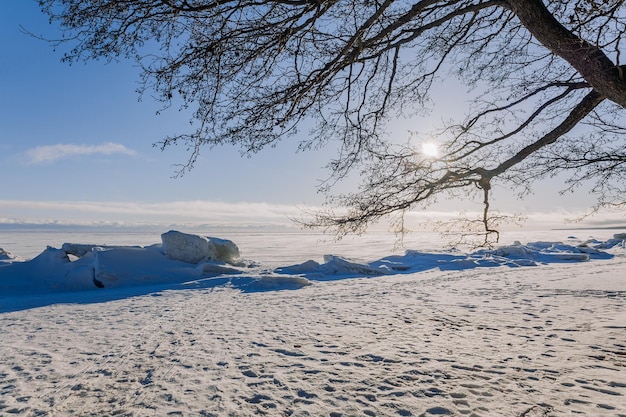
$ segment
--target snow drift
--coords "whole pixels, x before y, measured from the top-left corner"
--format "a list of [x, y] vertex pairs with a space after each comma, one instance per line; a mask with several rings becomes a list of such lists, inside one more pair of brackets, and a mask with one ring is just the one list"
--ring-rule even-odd
[[[212, 285], [229, 285], [249, 290], [296, 288], [311, 284], [306, 279], [299, 277], [277, 277], [270, 272], [264, 273], [253, 263], [246, 263], [240, 256], [238, 247], [230, 240], [186, 234], [176, 231], [170, 231], [161, 235], [162, 243], [149, 246], [110, 246], [70, 243], [64, 243], [60, 249], [49, 247], [30, 261], [20, 261], [3, 250], [0, 254], [3, 260], [0, 269], [0, 295], [90, 290], [151, 285], [175, 284], [219, 277], [226, 279], [215, 280]], [[251, 274], [249, 278], [233, 278], [244, 273]]]

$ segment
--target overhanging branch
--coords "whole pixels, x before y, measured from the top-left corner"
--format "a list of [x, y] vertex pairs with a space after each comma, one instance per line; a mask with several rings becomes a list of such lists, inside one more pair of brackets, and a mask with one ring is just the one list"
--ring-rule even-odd
[[518, 152], [512, 157], [501, 163], [495, 169], [485, 170], [482, 174], [483, 176], [490, 179], [501, 174], [517, 164], [518, 164], [542, 148], [553, 143], [572, 129], [584, 118], [592, 112], [605, 98], [594, 90], [589, 93], [574, 107], [565, 120], [556, 127], [535, 142], [527, 146]]

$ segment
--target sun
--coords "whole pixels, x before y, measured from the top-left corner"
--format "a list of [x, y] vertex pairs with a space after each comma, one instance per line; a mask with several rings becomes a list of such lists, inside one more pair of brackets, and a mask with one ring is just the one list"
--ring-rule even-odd
[[422, 152], [425, 156], [433, 158], [437, 158], [439, 155], [439, 150], [437, 145], [433, 143], [427, 142], [429, 143], [423, 143], [422, 146]]

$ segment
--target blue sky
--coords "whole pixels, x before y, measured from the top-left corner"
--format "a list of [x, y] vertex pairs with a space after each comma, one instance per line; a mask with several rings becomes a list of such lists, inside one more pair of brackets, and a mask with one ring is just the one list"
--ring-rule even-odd
[[[20, 26], [35, 34], [53, 38], [59, 35], [33, 0], [4, 0], [0, 23], [0, 52], [3, 62], [0, 71], [0, 172], [3, 179], [1, 200], [13, 202], [0, 207], [0, 217], [48, 218], [41, 202], [64, 202], [67, 208], [60, 214], [58, 205], [51, 206], [50, 214], [70, 216], [71, 202], [144, 203], [148, 205], [186, 201], [200, 201], [230, 203], [269, 203], [289, 206], [321, 203], [322, 199], [314, 190], [319, 180], [326, 176], [324, 151], [295, 154], [295, 144], [286, 143], [274, 149], [268, 149], [252, 158], [241, 157], [236, 148], [205, 149], [195, 169], [181, 178], [173, 179], [177, 165], [186, 162], [188, 155], [183, 147], [175, 147], [163, 152], [151, 145], [169, 134], [180, 132], [188, 126], [189, 116], [175, 109], [156, 114], [161, 107], [148, 96], [140, 101], [136, 90], [140, 72], [128, 61], [107, 64], [100, 62], [69, 65], [61, 63], [62, 48], [56, 51], [50, 44], [22, 33]], [[87, 209], [83, 204], [75, 214], [76, 218], [85, 217]], [[26, 210], [28, 204], [18, 205], [14, 201], [39, 202]]]
[[[323, 167], [332, 155], [333, 149], [302, 153], [295, 153], [296, 143], [285, 143], [249, 158], [242, 158], [236, 148], [205, 149], [194, 170], [181, 178], [174, 179], [175, 165], [186, 162], [187, 154], [183, 147], [167, 149], [164, 153], [151, 145], [169, 134], [183, 131], [188, 126], [189, 116], [173, 108], [158, 115], [159, 105], [147, 96], [140, 101], [136, 91], [139, 72], [132, 62], [109, 63], [93, 62], [68, 65], [60, 62], [63, 50], [23, 33], [20, 26], [35, 34], [53, 38], [59, 34], [40, 11], [35, 0], [3, 0], [0, 20], [0, 169], [3, 190], [0, 199], [0, 222], [54, 220], [66, 222], [113, 221], [149, 221], [232, 222], [281, 220], [298, 213], [298, 207], [321, 204], [324, 198], [316, 193], [316, 186], [327, 174]], [[548, 184], [539, 188], [539, 194], [521, 203], [510, 196], [501, 196], [496, 202], [503, 210], [522, 209], [528, 212], [560, 213], [590, 206], [587, 195], [556, 198], [556, 185]], [[459, 208], [459, 202], [451, 202], [437, 208], [455, 211], [472, 210], [474, 206]], [[432, 118], [438, 120], [443, 116], [434, 114]]]

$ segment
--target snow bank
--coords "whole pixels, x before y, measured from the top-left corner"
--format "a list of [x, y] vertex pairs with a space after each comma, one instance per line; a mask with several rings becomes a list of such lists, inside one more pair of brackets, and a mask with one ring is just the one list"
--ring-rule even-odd
[[[75, 291], [171, 284], [207, 280], [204, 286], [229, 285], [247, 291], [259, 291], [265, 289], [292, 289], [311, 284], [303, 277], [268, 276], [253, 264], [246, 266], [241, 259], [238, 247], [230, 240], [192, 235], [174, 231], [170, 231], [161, 235], [162, 243], [145, 247], [137, 246], [103, 246], [88, 244], [65, 243], [58, 249], [50, 247], [30, 261], [18, 260], [3, 249], [0, 253], [0, 295], [23, 294], [62, 291]], [[245, 273], [252, 277], [233, 279]], [[209, 280], [216, 277], [226, 278], [221, 280]]]
[[64, 243], [60, 249], [49, 247], [31, 261], [21, 261], [0, 248], [0, 295], [25, 294], [58, 291], [73, 291], [187, 283], [195, 282], [204, 287], [226, 285], [246, 291], [261, 291], [280, 289], [296, 289], [310, 284], [310, 280], [323, 281], [357, 277], [371, 277], [396, 274], [408, 274], [436, 268], [443, 270], [462, 270], [474, 268], [507, 266], [512, 267], [533, 266], [558, 262], [584, 262], [596, 259], [608, 259], [614, 256], [611, 252], [626, 249], [626, 234], [618, 234], [606, 241], [591, 240], [583, 242], [534, 242], [523, 245], [519, 242], [489, 250], [482, 250], [467, 254], [456, 251], [429, 253], [408, 250], [403, 256], [391, 256], [367, 263], [332, 255], [325, 255], [322, 264], [312, 260], [303, 263], [266, 270], [254, 263], [245, 264], [241, 259], [237, 245], [230, 240], [188, 234], [176, 231], [169, 231], [161, 235], [162, 243], [149, 246], [102, 246], [86, 244]]
[[332, 276], [370, 276], [413, 273], [436, 268], [443, 270], [457, 270], [477, 268], [505, 266], [514, 267], [534, 266], [558, 262], [584, 262], [594, 259], [609, 259], [614, 256], [606, 250], [617, 248], [626, 249], [626, 234], [616, 234], [613, 238], [606, 241], [589, 241], [573, 244], [558, 242], [533, 242], [524, 245], [518, 242], [493, 249], [484, 249], [468, 254], [451, 251], [435, 253], [426, 253], [408, 249], [403, 256], [391, 256], [369, 263], [362, 263], [331, 255], [325, 255], [323, 265], [312, 260], [299, 264], [278, 268], [274, 271], [281, 274], [295, 274], [305, 276], [310, 279], [319, 280], [337, 279]]

